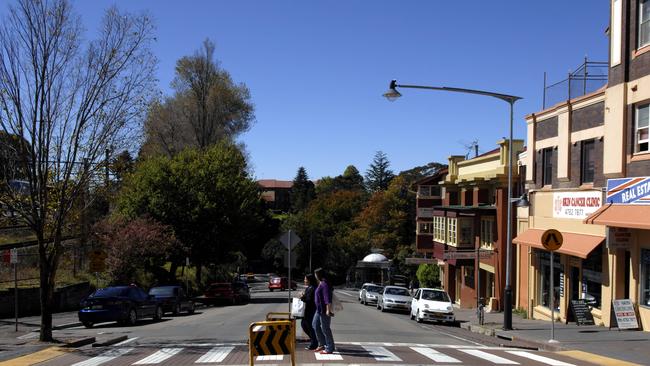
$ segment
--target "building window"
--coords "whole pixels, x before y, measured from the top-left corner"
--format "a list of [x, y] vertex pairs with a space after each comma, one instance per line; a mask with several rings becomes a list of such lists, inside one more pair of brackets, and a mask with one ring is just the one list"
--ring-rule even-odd
[[[649, 152], [649, 115], [650, 105], [646, 104], [647, 105], [640, 106], [636, 108], [636, 121], [635, 148], [635, 152]], [[648, 6], [650, 9], [650, 0]]]
[[585, 300], [588, 305], [599, 309], [601, 308], [602, 284], [602, 276], [603, 268], [602, 264], [603, 256], [603, 244], [594, 249], [582, 263], [582, 285], [581, 298]]
[[434, 240], [438, 242], [443, 243], [445, 242], [445, 217], [441, 216], [436, 216], [433, 218], [434, 222]]
[[595, 165], [595, 140], [588, 140], [581, 143], [582, 147], [581, 152], [581, 183], [593, 183], [594, 179]]
[[464, 285], [467, 287], [474, 288], [475, 282], [475, 278], [474, 274], [475, 270], [473, 265], [467, 265], [463, 267], [464, 275]]
[[639, 36], [638, 48], [642, 47], [650, 43], [650, 0], [639, 0], [639, 13], [638, 15], [639, 21], [638, 38]]
[[641, 249], [641, 269], [642, 277], [640, 282], [641, 286], [640, 305], [646, 306], [650, 306], [650, 250], [646, 249]]
[[549, 148], [543, 149], [542, 153], [543, 157], [542, 166], [542, 185], [552, 185], [553, 167], [553, 147]]
[[423, 197], [427, 197], [431, 196], [431, 186], [419, 186], [418, 195], [418, 196]]
[[[540, 250], [534, 249], [538, 259], [539, 277], [538, 296], [540, 300], [539, 305], [546, 307], [550, 309], [551, 293], [550, 278], [550, 253]], [[554, 256], [554, 282], [553, 288], [554, 294], [554, 304], [555, 310], [559, 311], [559, 296], [561, 272], [563, 272], [561, 263], [560, 262], [560, 255], [556, 254]]]
[[447, 225], [448, 233], [446, 243], [450, 245], [455, 246], [457, 245], [457, 218], [448, 218], [447, 221]]
[[432, 234], [433, 232], [433, 224], [430, 222], [419, 222], [418, 225], [418, 234]]
[[469, 246], [474, 247], [474, 237], [473, 224], [474, 218], [462, 218], [458, 220], [459, 233], [460, 232], [458, 240], [458, 246]]
[[480, 223], [480, 239], [481, 247], [489, 249], [493, 249], [494, 239], [494, 217], [482, 217]]

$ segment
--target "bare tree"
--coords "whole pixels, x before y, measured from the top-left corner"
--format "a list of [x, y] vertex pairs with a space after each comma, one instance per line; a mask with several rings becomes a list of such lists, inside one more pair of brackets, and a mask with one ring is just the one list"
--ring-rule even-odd
[[102, 168], [104, 150], [113, 145], [118, 152], [135, 141], [153, 88], [156, 61], [150, 50], [154, 27], [149, 17], [126, 14], [113, 7], [106, 10], [96, 41], [84, 42], [81, 22], [67, 0], [18, 0], [16, 6], [11, 6], [0, 27], [0, 131], [16, 136], [20, 142], [16, 169], [25, 176], [17, 190], [15, 180], [5, 180], [0, 183], [0, 201], [18, 213], [32, 229], [38, 241], [40, 275], [41, 341], [52, 341], [52, 309], [56, 275], [62, 251], [62, 239], [71, 229], [70, 215], [73, 207], [97, 170]]
[[244, 84], [235, 84], [227, 71], [221, 68], [214, 58], [215, 44], [209, 40], [205, 40], [201, 49], [191, 56], [185, 56], [178, 60], [176, 66], [176, 75], [172, 83], [174, 95], [152, 103], [145, 125], [146, 138], [142, 151], [144, 155], [161, 154], [172, 156], [187, 147], [207, 148], [225, 138], [233, 139], [241, 133], [247, 131], [254, 120], [254, 108], [250, 99], [250, 92]]

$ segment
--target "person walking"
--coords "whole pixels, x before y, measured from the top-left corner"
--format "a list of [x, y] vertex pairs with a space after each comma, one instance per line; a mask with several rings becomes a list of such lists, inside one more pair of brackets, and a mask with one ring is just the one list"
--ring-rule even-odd
[[323, 354], [329, 354], [333, 353], [335, 349], [335, 345], [331, 329], [331, 318], [335, 315], [332, 311], [332, 305], [333, 289], [325, 276], [325, 272], [321, 267], [315, 270], [314, 274], [319, 283], [315, 291], [315, 297], [316, 311], [312, 323], [318, 342], [318, 347], [314, 350]]
[[304, 333], [310, 338], [310, 344], [305, 348], [309, 350], [315, 350], [318, 346], [318, 341], [312, 324], [314, 316], [316, 312], [315, 293], [318, 284], [314, 275], [312, 274], [307, 274], [304, 278], [304, 283], [306, 287], [300, 298], [305, 304], [305, 310], [304, 315], [301, 321], [301, 326]]

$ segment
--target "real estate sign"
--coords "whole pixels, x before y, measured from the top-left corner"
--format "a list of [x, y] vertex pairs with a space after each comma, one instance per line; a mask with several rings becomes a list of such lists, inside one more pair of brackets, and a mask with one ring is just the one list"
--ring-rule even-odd
[[620, 329], [638, 329], [638, 323], [633, 303], [630, 299], [620, 299], [613, 301], [613, 311], [615, 316], [617, 327]]
[[556, 218], [583, 219], [600, 208], [602, 205], [602, 193], [599, 191], [577, 191], [573, 192], [559, 192], [553, 193], [553, 217]]
[[631, 204], [650, 204], [650, 177], [628, 177], [630, 178], [608, 179], [606, 201], [608, 203]]

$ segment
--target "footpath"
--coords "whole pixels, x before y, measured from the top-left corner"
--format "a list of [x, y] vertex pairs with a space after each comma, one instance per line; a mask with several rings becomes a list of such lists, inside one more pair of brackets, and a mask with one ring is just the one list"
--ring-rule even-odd
[[527, 344], [542, 350], [552, 351], [583, 360], [603, 365], [648, 365], [650, 361], [650, 332], [612, 329], [600, 326], [579, 326], [573, 323], [567, 324], [560, 322], [555, 322], [555, 339], [557, 343], [549, 342], [551, 335], [551, 323], [547, 321], [528, 319], [513, 314], [512, 321], [513, 330], [503, 330], [503, 313], [485, 313], [484, 324], [479, 326], [476, 310], [468, 309], [455, 309], [456, 317], [462, 328], [478, 333]]

